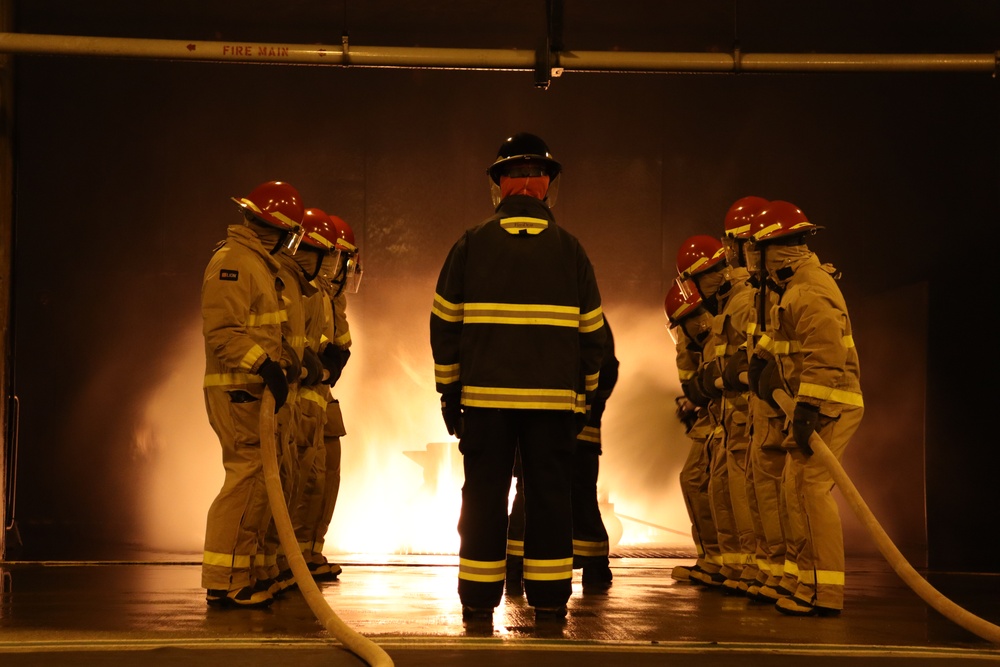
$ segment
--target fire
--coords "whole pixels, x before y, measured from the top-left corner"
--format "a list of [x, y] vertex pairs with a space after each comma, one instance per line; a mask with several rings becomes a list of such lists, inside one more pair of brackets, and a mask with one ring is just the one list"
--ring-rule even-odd
[[[455, 439], [446, 434], [433, 381], [431, 354], [426, 337], [370, 334], [362, 317], [352, 323], [353, 355], [334, 393], [341, 403], [347, 429], [343, 442], [342, 481], [337, 507], [326, 541], [326, 552], [378, 556], [401, 554], [458, 554], [457, 524], [461, 505], [462, 461]], [[689, 524], [676, 477], [690, 445], [673, 416], [673, 398], [678, 392], [672, 343], [663, 328], [662, 312], [615, 311], [613, 323], [622, 374], [605, 414], [599, 495], [613, 545], [677, 544], [690, 547]], [[145, 482], [146, 547], [159, 552], [201, 554], [206, 512], [223, 480], [218, 443], [205, 414], [201, 385], [204, 368], [204, 351], [199, 318], [177, 342], [177, 365], [152, 396], [136, 431], [134, 447], [148, 463]]]

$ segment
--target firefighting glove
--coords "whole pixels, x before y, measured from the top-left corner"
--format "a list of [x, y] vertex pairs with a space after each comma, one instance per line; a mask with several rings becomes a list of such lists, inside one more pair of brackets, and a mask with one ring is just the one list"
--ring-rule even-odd
[[461, 439], [464, 430], [463, 426], [461, 396], [461, 392], [450, 392], [441, 396], [441, 405], [442, 415], [449, 434]]
[[761, 374], [767, 364], [767, 359], [758, 355], [754, 355], [749, 358], [747, 371], [748, 375], [748, 384], [750, 391], [759, 397], [763, 397], [759, 383]]
[[760, 392], [759, 396], [775, 409], [780, 410], [780, 407], [774, 399], [773, 396], [774, 391], [780, 389], [785, 391], [785, 386], [782, 379], [780, 369], [776, 359], [770, 358], [761, 372], [758, 382]]
[[735, 392], [744, 393], [748, 391], [749, 387], [740, 380], [741, 373], [747, 373], [749, 364], [745, 350], [739, 350], [728, 359], [722, 374], [723, 383], [726, 390]]
[[287, 379], [284, 372], [279, 363], [269, 358], [267, 358], [259, 367], [257, 372], [264, 379], [264, 383], [271, 392], [275, 400], [275, 414], [282, 407], [287, 399], [289, 388]]
[[689, 400], [682, 396], [675, 397], [676, 410], [675, 414], [684, 426], [686, 435], [692, 429], [698, 417], [698, 408], [692, 404]]
[[702, 391], [700, 384], [696, 377], [684, 382], [681, 385], [684, 396], [695, 405], [699, 407], [705, 407], [709, 405], [710, 401], [709, 397]]
[[302, 357], [302, 364], [306, 371], [306, 373], [302, 380], [303, 386], [311, 387], [316, 385], [322, 381], [325, 369], [317, 352], [311, 348], [306, 347]]
[[351, 353], [350, 349], [342, 348], [332, 344], [328, 344], [324, 349], [320, 356], [321, 361], [324, 367], [328, 371], [329, 377], [323, 382], [333, 387], [339, 379]]
[[794, 411], [791, 428], [793, 437], [798, 447], [808, 456], [812, 455], [813, 451], [809, 443], [810, 437], [815, 431], [818, 425], [819, 419], [819, 407], [814, 405], [802, 402], [797, 402]]
[[282, 359], [284, 363], [287, 382], [291, 384], [299, 381], [302, 376], [302, 363], [298, 355], [293, 347], [286, 339], [282, 338]]
[[720, 377], [719, 364], [715, 361], [711, 361], [702, 365], [699, 371], [699, 375], [698, 380], [703, 393], [710, 398], [718, 399], [722, 398], [723, 393], [721, 388], [716, 385], [716, 379]]

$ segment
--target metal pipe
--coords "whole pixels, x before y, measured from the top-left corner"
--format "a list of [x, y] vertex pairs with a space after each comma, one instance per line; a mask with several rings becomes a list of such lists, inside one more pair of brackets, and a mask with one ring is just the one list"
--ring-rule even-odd
[[[317, 45], [226, 41], [196, 41], [51, 35], [0, 32], [0, 53], [46, 55], [120, 57], [269, 64], [290, 64], [353, 67], [423, 69], [519, 70], [534, 71], [537, 55], [531, 50], [364, 46], [349, 45], [346, 39], [339, 45]], [[980, 54], [776, 54], [657, 52], [564, 51], [553, 53], [553, 77], [568, 71], [593, 72], [926, 72], [977, 72], [995, 74], [1000, 63], [1000, 52]]]

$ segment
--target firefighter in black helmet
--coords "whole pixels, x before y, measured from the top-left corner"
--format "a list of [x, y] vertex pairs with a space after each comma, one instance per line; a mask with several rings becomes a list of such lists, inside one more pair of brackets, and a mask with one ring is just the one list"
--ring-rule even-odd
[[442, 412], [449, 432], [459, 437], [465, 472], [462, 509], [458, 527], [461, 539], [458, 589], [465, 619], [490, 620], [504, 589], [509, 492], [515, 453], [520, 451], [525, 487], [524, 591], [538, 618], [564, 618], [571, 589], [573, 554], [571, 483], [576, 436], [584, 426], [597, 386], [606, 334], [598, 288], [591, 263], [578, 240], [556, 224], [550, 207], [561, 168], [539, 136], [519, 133], [504, 141], [488, 171], [496, 212], [484, 222], [466, 231], [450, 250], [439, 277], [429, 326], [437, 388], [442, 396]]

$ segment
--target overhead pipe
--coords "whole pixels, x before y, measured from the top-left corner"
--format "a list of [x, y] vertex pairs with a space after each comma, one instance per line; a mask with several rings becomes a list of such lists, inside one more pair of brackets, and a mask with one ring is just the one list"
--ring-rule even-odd
[[0, 32], [0, 53], [38, 55], [113, 57], [267, 64], [286, 64], [378, 68], [536, 71], [540, 58], [551, 63], [551, 75], [557, 77], [568, 71], [636, 73], [694, 72], [723, 73], [752, 72], [760, 73], [825, 72], [975, 72], [995, 75], [1000, 66], [1000, 52], [977, 54], [770, 54], [673, 52], [554, 51], [550, 54], [540, 54], [535, 50], [364, 46], [350, 44], [346, 35], [340, 45], [322, 45], [225, 41], [199, 41], [54, 35]]

